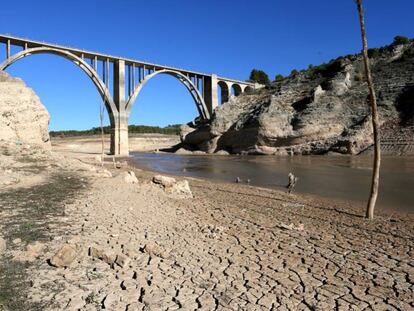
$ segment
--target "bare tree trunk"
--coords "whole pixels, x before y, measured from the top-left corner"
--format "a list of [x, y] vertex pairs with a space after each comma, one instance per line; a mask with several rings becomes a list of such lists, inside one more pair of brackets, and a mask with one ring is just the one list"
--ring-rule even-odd
[[368, 201], [366, 213], [366, 217], [373, 220], [374, 214], [374, 210], [378, 194], [379, 182], [380, 161], [381, 161], [380, 149], [379, 126], [379, 118], [377, 108], [376, 97], [369, 63], [367, 41], [364, 22], [364, 14], [362, 6], [362, 0], [356, 0], [357, 7], [359, 15], [360, 24], [362, 41], [363, 49], [363, 56], [365, 68], [365, 72], [368, 85], [370, 102], [372, 117], [372, 122], [374, 138], [374, 158], [372, 178], [370, 196]]
[[104, 159], [104, 129], [103, 127], [104, 111], [105, 108], [103, 104], [103, 99], [101, 99], [100, 102], [100, 108], [99, 106], [100, 112], [100, 119], [101, 137], [101, 161], [103, 167]]

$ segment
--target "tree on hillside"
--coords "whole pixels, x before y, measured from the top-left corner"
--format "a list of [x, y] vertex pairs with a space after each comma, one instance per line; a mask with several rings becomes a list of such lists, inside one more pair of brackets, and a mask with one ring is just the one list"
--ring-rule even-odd
[[275, 81], [283, 81], [284, 79], [283, 75], [279, 74], [278, 73], [275, 77]]
[[407, 37], [398, 35], [394, 37], [394, 40], [392, 44], [395, 45], [406, 44], [410, 42], [410, 39]]
[[270, 83], [269, 77], [268, 76], [265, 72], [261, 70], [253, 69], [251, 72], [249, 80], [262, 84], [266, 85]]
[[356, 1], [360, 24], [362, 44], [363, 48], [363, 56], [365, 71], [366, 78], [368, 85], [370, 105], [371, 106], [372, 122], [374, 138], [374, 158], [372, 178], [370, 196], [368, 201], [366, 213], [366, 217], [373, 220], [374, 214], [374, 210], [378, 194], [380, 165], [381, 160], [380, 149], [379, 126], [379, 118], [377, 109], [376, 96], [373, 83], [370, 67], [368, 55], [368, 50], [366, 34], [365, 29], [364, 18], [364, 14], [362, 4], [362, 0], [354, 0]]

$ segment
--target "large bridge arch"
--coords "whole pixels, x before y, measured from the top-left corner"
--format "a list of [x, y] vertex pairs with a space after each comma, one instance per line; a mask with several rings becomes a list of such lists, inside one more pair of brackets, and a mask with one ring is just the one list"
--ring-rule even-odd
[[125, 108], [128, 116], [129, 115], [135, 103], [137, 98], [143, 87], [149, 80], [160, 74], [166, 74], [174, 77], [178, 79], [187, 89], [190, 93], [196, 105], [199, 114], [202, 119], [209, 119], [210, 115], [209, 110], [208, 110], [203, 97], [198, 89], [191, 80], [190, 78], [181, 73], [177, 71], [166, 69], [161, 69], [163, 70], [158, 70], [148, 75], [137, 85], [128, 99]]
[[111, 124], [114, 125], [118, 122], [115, 116], [118, 111], [111, 95], [108, 89], [104, 83], [100, 78], [98, 74], [86, 61], [79, 57], [67, 51], [60, 49], [56, 49], [48, 47], [38, 47], [34, 48], [25, 49], [11, 56], [4, 61], [0, 65], [0, 70], [4, 71], [5, 70], [14, 63], [23, 58], [31, 55], [38, 54], [52, 54], [63, 57], [70, 60], [83, 70], [89, 77], [92, 81], [96, 87], [102, 98], [105, 104], [109, 117]]

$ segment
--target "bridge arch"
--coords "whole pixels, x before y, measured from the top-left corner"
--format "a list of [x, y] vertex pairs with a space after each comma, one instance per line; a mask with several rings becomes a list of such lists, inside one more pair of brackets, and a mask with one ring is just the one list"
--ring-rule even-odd
[[111, 124], [117, 123], [117, 118], [114, 118], [118, 111], [111, 95], [108, 89], [95, 70], [83, 59], [79, 57], [68, 51], [47, 47], [37, 47], [33, 48], [25, 49], [7, 58], [4, 62], [0, 64], [0, 70], [4, 71], [6, 69], [18, 60], [31, 55], [36, 54], [52, 54], [60, 56], [70, 60], [83, 70], [89, 77], [97, 88], [98, 91], [103, 99], [108, 112]]
[[231, 87], [231, 94], [235, 96], [239, 96], [242, 92], [242, 89], [240, 85], [238, 84], [233, 84]]
[[227, 83], [223, 81], [220, 81], [217, 83], [220, 88], [220, 91], [221, 99], [219, 104], [222, 104], [228, 101], [230, 97], [230, 89]]
[[187, 88], [191, 95], [195, 103], [200, 116], [203, 119], [209, 119], [210, 115], [202, 95], [196, 86], [192, 82], [190, 78], [181, 73], [177, 71], [166, 69], [162, 69], [145, 76], [145, 78], [137, 85], [128, 99], [125, 108], [128, 115], [129, 115], [136, 100], [144, 85], [151, 79], [156, 76], [160, 74], [166, 74], [172, 76], [176, 78]]
[[250, 86], [245, 86], [243, 90], [243, 93], [250, 94], [253, 92], [254, 88]]

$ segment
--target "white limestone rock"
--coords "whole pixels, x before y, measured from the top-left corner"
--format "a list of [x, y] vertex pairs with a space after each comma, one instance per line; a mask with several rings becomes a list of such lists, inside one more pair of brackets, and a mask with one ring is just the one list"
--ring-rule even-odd
[[33, 90], [26, 86], [24, 82], [20, 79], [10, 77], [6, 72], [0, 72], [0, 139], [21, 144], [28, 144], [50, 150], [51, 146], [48, 128], [50, 118], [48, 112], [38, 97]]

